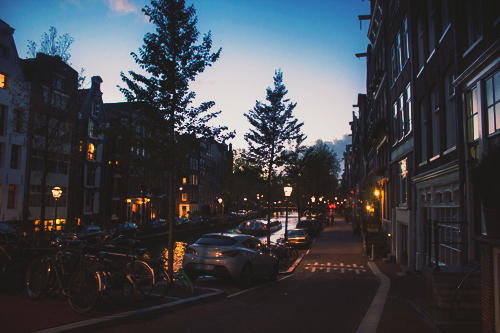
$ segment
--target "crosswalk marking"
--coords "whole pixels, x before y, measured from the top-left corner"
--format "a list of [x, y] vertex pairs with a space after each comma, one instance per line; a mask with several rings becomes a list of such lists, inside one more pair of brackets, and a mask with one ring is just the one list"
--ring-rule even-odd
[[348, 264], [340, 263], [341, 264], [323, 263], [316, 262], [312, 263], [307, 263], [305, 268], [306, 270], [311, 269], [311, 273], [315, 272], [318, 267], [322, 272], [326, 266], [326, 272], [329, 273], [333, 270], [334, 271], [340, 270], [340, 273], [344, 274], [346, 271], [350, 272], [355, 271], [358, 276], [361, 272], [366, 272], [366, 270], [363, 265], [352, 264]]

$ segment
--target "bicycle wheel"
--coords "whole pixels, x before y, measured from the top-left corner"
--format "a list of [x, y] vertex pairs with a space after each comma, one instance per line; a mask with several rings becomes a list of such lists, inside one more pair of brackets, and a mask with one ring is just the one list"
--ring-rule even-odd
[[25, 279], [26, 283], [26, 291], [30, 299], [34, 300], [42, 297], [47, 290], [50, 275], [50, 271], [49, 256], [43, 256], [35, 259], [30, 265], [27, 270]]
[[156, 299], [161, 299], [165, 297], [168, 293], [170, 285], [170, 280], [168, 272], [165, 268], [158, 265], [155, 265], [153, 269], [154, 273], [154, 287], [149, 297]]
[[155, 280], [154, 279], [154, 272], [149, 265], [142, 261], [135, 261], [127, 266], [131, 273], [131, 277], [135, 285], [137, 291], [137, 295], [135, 301], [140, 301], [148, 297], [151, 293], [153, 289]]
[[71, 275], [66, 292], [69, 305], [74, 312], [80, 314], [85, 314], [91, 311], [95, 307], [99, 300], [102, 286], [99, 274], [91, 266], [83, 266], [78, 269]]
[[9, 295], [14, 296], [23, 294], [25, 290], [24, 280], [28, 267], [28, 263], [25, 259], [20, 257], [17, 257], [12, 259], [6, 267], [4, 267], [5, 279], [5, 284]]
[[106, 279], [105, 292], [108, 297], [113, 301], [117, 303], [129, 303], [135, 301], [137, 293], [135, 284], [130, 277], [132, 275], [128, 271], [122, 270], [118, 271], [106, 271]]

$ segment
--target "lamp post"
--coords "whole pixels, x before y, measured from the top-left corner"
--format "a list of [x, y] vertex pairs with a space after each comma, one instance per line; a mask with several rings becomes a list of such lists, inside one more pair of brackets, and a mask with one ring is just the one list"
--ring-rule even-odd
[[243, 199], [245, 203], [245, 210], [248, 211], [247, 198], [246, 197]]
[[320, 206], [321, 201], [322, 203], [323, 197], [320, 197], [319, 200], [318, 205], [318, 209], [317, 213], [319, 216], [319, 214], [320, 208], [319, 210]]
[[257, 212], [260, 216], [259, 206], [260, 196], [260, 194], [255, 195], [257, 196]]
[[62, 189], [58, 186], [57, 185], [52, 189], [52, 193], [54, 200], [55, 198], [55, 214], [54, 223], [52, 226], [52, 231], [56, 231], [57, 215], [58, 199], [61, 197], [62, 193]]
[[286, 202], [286, 213], [285, 232], [285, 238], [284, 236], [285, 242], [288, 241], [287, 230], [288, 232], [288, 199], [290, 196], [292, 192], [293, 188], [289, 185], [284, 187], [284, 191]]
[[222, 215], [223, 215], [222, 212], [222, 203], [223, 199], [221, 198], [219, 198], [218, 201], [220, 205], [220, 213], [219, 217], [220, 216], [219, 220], [219, 224], [221, 223]]
[[[313, 205], [315, 202], [315, 198], [313, 195], [311, 198], [312, 205], [311, 206], [311, 210], [312, 210], [314, 205]], [[312, 217], [312, 213], [311, 211], [311, 215]]]

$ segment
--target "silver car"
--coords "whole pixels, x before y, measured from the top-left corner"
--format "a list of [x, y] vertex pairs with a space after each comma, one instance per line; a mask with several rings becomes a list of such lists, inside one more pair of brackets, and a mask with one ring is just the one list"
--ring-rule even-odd
[[221, 278], [227, 278], [236, 279], [239, 287], [246, 288], [250, 285], [252, 278], [261, 277], [269, 277], [271, 281], [276, 281], [279, 271], [279, 264], [277, 259], [261, 241], [253, 236], [241, 234], [228, 234], [213, 233], [204, 235], [193, 244], [187, 247], [183, 259], [183, 268], [193, 282], [201, 275], [211, 276]]

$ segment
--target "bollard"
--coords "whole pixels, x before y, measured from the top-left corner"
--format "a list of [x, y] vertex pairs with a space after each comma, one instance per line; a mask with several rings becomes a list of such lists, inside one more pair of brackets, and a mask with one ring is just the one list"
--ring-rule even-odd
[[372, 260], [375, 260], [375, 244], [372, 244]]

